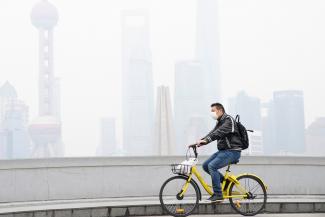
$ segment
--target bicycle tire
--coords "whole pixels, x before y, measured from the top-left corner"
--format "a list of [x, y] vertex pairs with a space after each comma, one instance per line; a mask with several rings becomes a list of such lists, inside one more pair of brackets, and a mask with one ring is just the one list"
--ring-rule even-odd
[[[190, 182], [190, 184], [193, 188], [195, 192], [195, 201], [191, 208], [185, 212], [183, 213], [177, 213], [176, 211], [177, 209], [175, 204], [175, 212], [172, 212], [167, 206], [166, 201], [164, 201], [163, 194], [165, 189], [169, 182], [170, 183], [174, 180], [179, 179], [185, 182], [186, 182], [188, 178], [189, 177], [185, 176], [177, 175], [179, 176], [175, 176], [171, 177], [165, 181], [162, 185], [159, 193], [159, 197], [160, 203], [164, 211], [168, 213], [167, 214], [177, 217], [184, 217], [190, 215], [194, 212], [197, 207], [199, 203], [200, 191], [197, 186], [192, 179]], [[176, 199], [179, 200], [184, 200], [182, 199], [178, 199], [177, 196], [179, 192], [175, 192]], [[183, 207], [184, 210], [184, 207], [189, 206], [186, 204], [182, 204], [186, 206]], [[179, 206], [182, 207], [182, 206], [183, 205]]]
[[[233, 198], [229, 198], [230, 203], [233, 209], [238, 213], [245, 216], [253, 216], [259, 213], [265, 208], [267, 200], [267, 196], [266, 189], [263, 183], [258, 177], [252, 175], [246, 174], [248, 175], [243, 175], [239, 177], [237, 177], [238, 182], [239, 181], [245, 178], [249, 180], [252, 180], [256, 182], [259, 186], [261, 190], [263, 195], [262, 202], [257, 202], [255, 203], [260, 205], [260, 208], [252, 212], [247, 208], [249, 203], [244, 203], [245, 209], [243, 209], [247, 211], [243, 211], [239, 208], [241, 208], [241, 205], [238, 205], [236, 202], [235, 203]], [[235, 191], [233, 193], [233, 189], [236, 185], [232, 182], [229, 188], [229, 196], [232, 196]], [[248, 197], [254, 197], [253, 194], [250, 189], [246, 189], [251, 195]], [[254, 200], [255, 198], [252, 199], [248, 198], [244, 200]], [[245, 182], [245, 186], [244, 187], [246, 188], [246, 183], [248, 182]]]

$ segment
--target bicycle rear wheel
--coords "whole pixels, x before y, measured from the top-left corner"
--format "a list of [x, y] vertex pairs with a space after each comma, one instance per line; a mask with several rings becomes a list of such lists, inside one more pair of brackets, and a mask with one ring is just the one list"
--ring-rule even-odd
[[160, 190], [159, 197], [162, 208], [169, 214], [173, 216], [180, 217], [184, 217], [190, 215], [195, 209], [198, 205], [199, 201], [199, 190], [195, 184], [193, 180], [191, 180], [186, 191], [184, 195], [181, 195], [183, 186], [187, 183], [187, 177], [183, 176], [174, 176], [165, 181], [162, 186]]
[[[262, 181], [258, 178], [252, 175], [244, 175], [237, 178], [240, 183], [241, 188], [243, 188], [247, 191], [245, 198], [229, 198], [230, 203], [233, 208], [236, 212], [245, 216], [253, 216], [261, 212], [265, 208], [267, 197], [266, 189]], [[239, 195], [243, 194], [242, 190], [237, 187], [234, 183], [231, 183], [229, 192], [229, 196]]]

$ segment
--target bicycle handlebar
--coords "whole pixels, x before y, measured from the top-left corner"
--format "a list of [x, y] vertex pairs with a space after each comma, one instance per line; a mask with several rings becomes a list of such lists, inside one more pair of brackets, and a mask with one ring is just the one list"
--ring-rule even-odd
[[196, 159], [198, 155], [197, 150], [197, 144], [193, 144], [188, 147], [191, 148], [192, 148], [194, 152], [195, 156]]

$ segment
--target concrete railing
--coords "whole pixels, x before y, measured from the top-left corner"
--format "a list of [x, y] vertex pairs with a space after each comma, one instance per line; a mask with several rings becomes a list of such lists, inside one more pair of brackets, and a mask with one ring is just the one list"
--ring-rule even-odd
[[[173, 175], [170, 170], [170, 164], [183, 161], [185, 157], [171, 156], [166, 157], [136, 157], [70, 158], [36, 159], [12, 160], [0, 160], [0, 202], [11, 202], [26, 201], [72, 199], [118, 197], [157, 196], [161, 185], [167, 178]], [[304, 194], [325, 195], [325, 157], [281, 157], [259, 156], [243, 156], [239, 164], [233, 165], [231, 171], [235, 174], [244, 173], [246, 172], [255, 174], [262, 178], [269, 187], [268, 194], [282, 194], [299, 195]], [[207, 157], [200, 157], [201, 164]], [[210, 177], [205, 174], [206, 180], [210, 181]], [[203, 175], [204, 172], [200, 169]]]

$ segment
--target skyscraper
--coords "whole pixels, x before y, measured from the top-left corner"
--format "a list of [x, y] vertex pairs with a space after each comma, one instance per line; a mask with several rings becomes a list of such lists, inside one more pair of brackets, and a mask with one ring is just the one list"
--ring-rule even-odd
[[244, 91], [240, 91], [236, 96], [229, 99], [229, 104], [228, 113], [235, 118], [237, 114], [240, 115], [240, 121], [247, 129], [254, 130], [254, 132], [248, 132], [250, 144], [249, 148], [243, 152], [243, 154], [254, 155], [259, 155], [263, 153], [262, 127], [261, 106], [260, 99], [256, 97], [248, 96]]
[[6, 106], [10, 101], [17, 100], [18, 98], [16, 90], [7, 80], [0, 88], [0, 126], [2, 122], [3, 124], [4, 117], [5, 119]]
[[154, 131], [155, 129], [154, 136], [154, 154], [163, 155], [167, 155], [176, 154], [175, 136], [174, 119], [172, 111], [171, 99], [170, 96], [169, 87], [165, 86], [159, 86], [157, 89], [157, 98], [156, 109], [155, 120]]
[[206, 104], [208, 105], [214, 102], [221, 101], [221, 75], [219, 69], [219, 42], [218, 13], [218, 1], [214, 0], [197, 0], [197, 44], [196, 51], [197, 59], [200, 63], [202, 68], [201, 75], [205, 78], [201, 88], [203, 88], [207, 98]]
[[252, 97], [247, 95], [244, 91], [240, 91], [235, 97], [229, 99], [229, 104], [228, 113], [234, 117], [238, 114], [239, 116], [240, 114], [240, 121], [244, 124], [247, 129], [257, 130], [261, 130], [261, 126], [262, 122], [261, 117], [261, 106], [260, 99], [256, 97]]
[[6, 137], [5, 140], [6, 142], [7, 158], [29, 158], [31, 150], [30, 139], [28, 133], [27, 127], [28, 115], [28, 108], [25, 103], [20, 100], [12, 100], [7, 104], [6, 109], [5, 117], [3, 123], [3, 129], [6, 133]]
[[54, 76], [53, 63], [53, 30], [58, 20], [58, 13], [56, 7], [46, 0], [42, 0], [34, 6], [31, 12], [31, 20], [33, 25], [37, 28], [39, 35], [39, 116], [30, 124], [30, 132], [34, 142], [34, 148], [33, 152], [36, 157], [44, 157], [63, 156], [63, 151], [61, 135], [60, 102], [59, 80]]
[[13, 100], [17, 100], [17, 93], [14, 87], [7, 81], [0, 88], [0, 158], [5, 159], [7, 159], [9, 155], [10, 157], [11, 150], [10, 146], [12, 146], [12, 145], [9, 139], [8, 140], [10, 134], [9, 133], [5, 128], [4, 122], [5, 118], [6, 110], [7, 103]]
[[139, 10], [140, 11], [126, 11], [122, 13], [122, 97], [123, 119], [123, 148], [127, 155], [151, 155], [153, 152], [153, 122], [154, 118], [153, 85], [152, 66], [150, 46], [149, 35], [149, 16], [147, 12]]
[[[218, 67], [219, 60], [218, 55], [219, 50], [218, 43], [218, 5], [216, 0], [197, 0], [197, 36], [196, 53], [194, 60], [182, 61], [177, 61], [175, 68], [175, 119], [178, 154], [184, 153], [184, 144], [192, 143], [204, 136], [214, 127], [215, 123], [209, 118], [210, 105], [215, 102], [221, 102], [220, 73]], [[202, 154], [209, 154], [217, 149], [214, 143], [201, 149]]]
[[[186, 151], [187, 145], [194, 143], [199, 139], [206, 135], [215, 125], [215, 121], [212, 120], [210, 116], [210, 104], [207, 104], [206, 92], [202, 85], [206, 79], [201, 75], [202, 69], [201, 63], [197, 61], [178, 61], [175, 66], [175, 93], [174, 98], [175, 104], [175, 117], [177, 140], [177, 154], [182, 154]], [[201, 149], [201, 154], [210, 153], [210, 151], [216, 150], [216, 146], [210, 145]]]
[[277, 128], [276, 142], [283, 150], [294, 153], [301, 154], [305, 152], [305, 139], [304, 135], [305, 129], [304, 104], [303, 93], [302, 91], [293, 91], [280, 91], [274, 92], [273, 98], [274, 102], [274, 112], [276, 120], [276, 130]]
[[28, 118], [28, 108], [25, 103], [18, 99], [16, 91], [14, 87], [7, 81], [0, 89], [0, 158], [4, 158], [8, 159], [15, 158], [26, 158], [30, 157], [30, 140], [28, 134], [27, 128]]
[[[303, 92], [295, 90], [289, 90], [287, 91], [278, 91], [274, 92], [273, 97], [273, 101], [269, 105], [269, 110], [268, 115], [265, 131], [266, 136], [265, 147], [266, 154], [280, 154], [284, 155], [289, 154], [301, 154], [305, 153], [305, 128], [304, 105]], [[270, 141], [266, 140], [270, 138]]]
[[259, 130], [257, 131], [252, 132], [254, 133], [248, 132], [249, 140], [249, 146], [246, 150], [242, 151], [242, 155], [260, 155], [264, 154], [264, 147], [263, 142], [262, 131]]
[[307, 149], [306, 147], [307, 153], [308, 155], [317, 156], [325, 156], [325, 145], [324, 147], [325, 141], [325, 117], [319, 117], [314, 121], [310, 124], [306, 130], [306, 143]]

